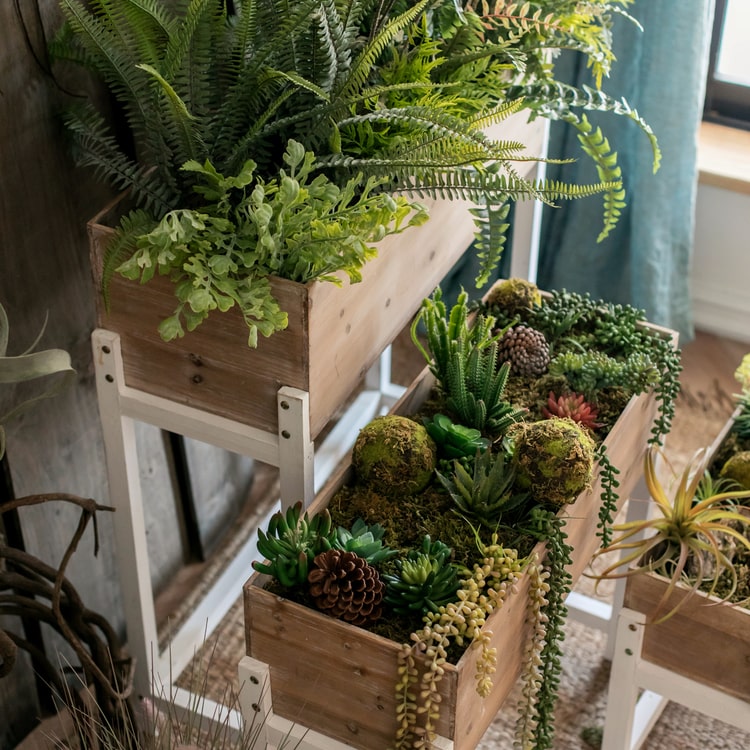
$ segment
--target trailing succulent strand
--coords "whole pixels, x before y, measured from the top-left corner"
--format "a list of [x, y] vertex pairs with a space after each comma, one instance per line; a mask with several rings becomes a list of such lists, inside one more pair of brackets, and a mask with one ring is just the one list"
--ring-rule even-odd
[[529, 592], [527, 602], [528, 620], [531, 627], [525, 651], [520, 679], [522, 699], [519, 703], [519, 713], [515, 729], [514, 746], [520, 750], [531, 750], [535, 747], [534, 740], [538, 725], [538, 718], [536, 708], [543, 681], [542, 660], [547, 634], [547, 624], [544, 612], [549, 603], [547, 596], [550, 589], [549, 581], [550, 573], [539, 563], [537, 554], [533, 553], [526, 568], [529, 579]]
[[412, 634], [412, 643], [404, 644], [399, 654], [398, 679], [396, 687], [396, 706], [397, 720], [396, 749], [419, 748], [424, 749], [431, 748], [436, 737], [436, 728], [440, 713], [439, 685], [451, 645], [469, 645], [482, 651], [477, 663], [476, 686], [478, 694], [486, 698], [491, 689], [497, 654], [489, 645], [492, 634], [484, 627], [487, 617], [502, 605], [521, 575], [525, 564], [518, 559], [517, 550], [502, 548], [495, 535], [489, 545], [481, 545], [481, 558], [460, 582], [456, 601], [439, 608], [438, 612], [427, 612], [423, 629]]
[[546, 632], [543, 646], [538, 654], [541, 661], [539, 686], [534, 706], [535, 720], [530, 747], [536, 750], [547, 750], [552, 747], [554, 731], [554, 710], [557, 699], [562, 671], [561, 660], [562, 653], [560, 644], [564, 638], [563, 630], [567, 614], [565, 599], [571, 588], [572, 579], [565, 566], [572, 564], [571, 557], [572, 547], [567, 544], [564, 528], [565, 520], [553, 512], [539, 507], [533, 511], [533, 521], [539, 538], [545, 540], [547, 551], [544, 568], [548, 573], [547, 581], [546, 602], [541, 609], [541, 615], [546, 621]]
[[605, 443], [601, 442], [596, 446], [595, 458], [599, 468], [599, 480], [601, 488], [600, 504], [598, 514], [597, 534], [601, 540], [601, 547], [608, 547], [612, 540], [612, 527], [617, 511], [617, 504], [619, 497], [616, 491], [620, 484], [616, 477], [621, 471], [610, 461]]

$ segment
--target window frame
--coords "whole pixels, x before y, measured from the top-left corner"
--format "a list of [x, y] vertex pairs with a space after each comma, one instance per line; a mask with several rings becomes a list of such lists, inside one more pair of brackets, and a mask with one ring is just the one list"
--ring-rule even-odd
[[715, 0], [715, 8], [704, 107], [703, 120], [750, 130], [750, 86], [731, 83], [716, 78], [716, 66], [726, 10], [727, 0]]

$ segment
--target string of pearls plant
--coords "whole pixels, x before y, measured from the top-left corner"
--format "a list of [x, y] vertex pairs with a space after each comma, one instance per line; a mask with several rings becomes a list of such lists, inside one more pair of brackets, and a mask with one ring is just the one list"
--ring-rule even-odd
[[[501, 607], [509, 594], [514, 592], [516, 584], [528, 563], [526, 559], [519, 559], [517, 550], [501, 547], [495, 534], [490, 544], [485, 546], [478, 540], [481, 558], [460, 582], [456, 601], [425, 615], [423, 628], [411, 635], [411, 643], [403, 645], [399, 657], [396, 710], [397, 718], [396, 750], [431, 748], [435, 738], [440, 705], [439, 683], [444, 674], [449, 649], [452, 644], [462, 647], [469, 642], [473, 648], [481, 648], [481, 655], [477, 662], [476, 687], [479, 696], [486, 697], [492, 689], [492, 676], [496, 668], [496, 649], [490, 647], [492, 633], [483, 627], [490, 614]], [[420, 678], [419, 655], [424, 658], [425, 666]]]

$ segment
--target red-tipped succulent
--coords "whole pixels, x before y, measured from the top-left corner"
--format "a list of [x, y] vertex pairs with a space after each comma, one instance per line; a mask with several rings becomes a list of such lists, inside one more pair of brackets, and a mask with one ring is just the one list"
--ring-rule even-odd
[[587, 428], [594, 430], [602, 425], [596, 421], [598, 413], [595, 407], [584, 399], [584, 395], [571, 392], [557, 396], [550, 390], [547, 403], [542, 409], [545, 418], [556, 417], [567, 417]]

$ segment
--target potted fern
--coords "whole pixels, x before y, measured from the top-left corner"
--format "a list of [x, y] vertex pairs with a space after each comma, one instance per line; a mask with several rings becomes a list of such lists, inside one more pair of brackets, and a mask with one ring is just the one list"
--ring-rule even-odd
[[[224, 310], [252, 345], [262, 335], [293, 328], [295, 300], [304, 311], [329, 305], [345, 311], [344, 329], [314, 335], [304, 327], [264, 354], [241, 364], [238, 371], [260, 371], [286, 351], [288, 360], [309, 360], [289, 343], [309, 335], [339, 341], [360, 317], [347, 313], [354, 300], [382, 300], [382, 289], [352, 293], [348, 299], [315, 302], [314, 279], [368, 281], [399, 261], [420, 268], [420, 288], [396, 290], [359, 360], [308, 364], [331, 387], [345, 364], [354, 382], [470, 243], [474, 227], [465, 208], [472, 204], [481, 230], [482, 280], [488, 279], [501, 254], [509, 199], [534, 198], [549, 201], [605, 193], [604, 234], [611, 228], [623, 204], [619, 171], [606, 141], [579, 112], [608, 109], [635, 119], [656, 145], [649, 128], [626, 103], [556, 85], [546, 50], [570, 46], [587, 53], [598, 83], [613, 61], [608, 42], [612, 16], [629, 0], [596, 3], [581, 9], [571, 2], [484, 5], [427, 0], [416, 3], [313, 3], [181, 1], [167, 7], [153, 0], [97, 0], [88, 11], [80, 0], [60, 0], [68, 21], [51, 48], [55, 58], [83, 64], [103, 80], [120, 104], [133, 140], [135, 156], [125, 154], [96, 110], [88, 104], [70, 111], [66, 118], [80, 163], [94, 168], [111, 183], [128, 190], [136, 209], [114, 216], [117, 238], [103, 237], [99, 218], [94, 224], [94, 268], [109, 302], [101, 310], [101, 325], [122, 334], [128, 378], [138, 387], [155, 388], [167, 366], [149, 367], [150, 361], [172, 355], [185, 400], [226, 415], [233, 403], [210, 404], [202, 389], [186, 385], [206, 379], [189, 363], [218, 361], [201, 339], [163, 350], [159, 338], [174, 339]], [[504, 126], [520, 111], [525, 119], [562, 117], [579, 127], [584, 152], [595, 159], [601, 182], [587, 186], [548, 184], [523, 177], [535, 154], [524, 151], [523, 136]], [[282, 186], [289, 185], [291, 143], [301, 144], [310, 184], [297, 186], [303, 196], [313, 183], [341, 209], [331, 213], [328, 199], [287, 226]], [[409, 256], [381, 237], [423, 222], [426, 213], [412, 196], [460, 202], [441, 224], [419, 236], [411, 228]], [[266, 404], [272, 416], [275, 384], [247, 382]], [[294, 370], [286, 383], [315, 392], [315, 376]], [[298, 287], [291, 300], [274, 284], [289, 271]], [[378, 221], [340, 223], [349, 211], [378, 214]], [[191, 243], [181, 233], [207, 221], [212, 229]], [[159, 287], [152, 298], [133, 286], [134, 277]], [[218, 374], [217, 390], [231, 387], [238, 373]], [[234, 220], [240, 207], [253, 210], [252, 220], [240, 226]], [[373, 260], [388, 253], [376, 274], [361, 268]], [[141, 316], [153, 332], [161, 325], [159, 337], [141, 332]], [[348, 381], [332, 399], [337, 405], [352, 385]], [[259, 252], [250, 250], [251, 237], [258, 238]], [[330, 413], [325, 411], [312, 422], [325, 423]], [[394, 269], [392, 278], [414, 278]]]
[[267, 557], [244, 587], [247, 653], [259, 671], [269, 668], [273, 713], [358, 748], [439, 746], [438, 737], [450, 740], [455, 748], [474, 748], [520, 675], [524, 683], [518, 726], [519, 747], [551, 747], [565, 596], [599, 545], [610, 541], [612, 518], [636, 482], [646, 443], [659, 444], [669, 427], [680, 367], [673, 333], [646, 325], [641, 312], [561, 291], [544, 296], [530, 283], [511, 279], [494, 285], [483, 302], [470, 306], [464, 294], [449, 311], [438, 293], [422, 305], [428, 343], [414, 337], [430, 363], [389, 416], [375, 419], [359, 433], [349, 465], [330, 481], [305, 514], [299, 506], [275, 517], [259, 535], [259, 551]]

